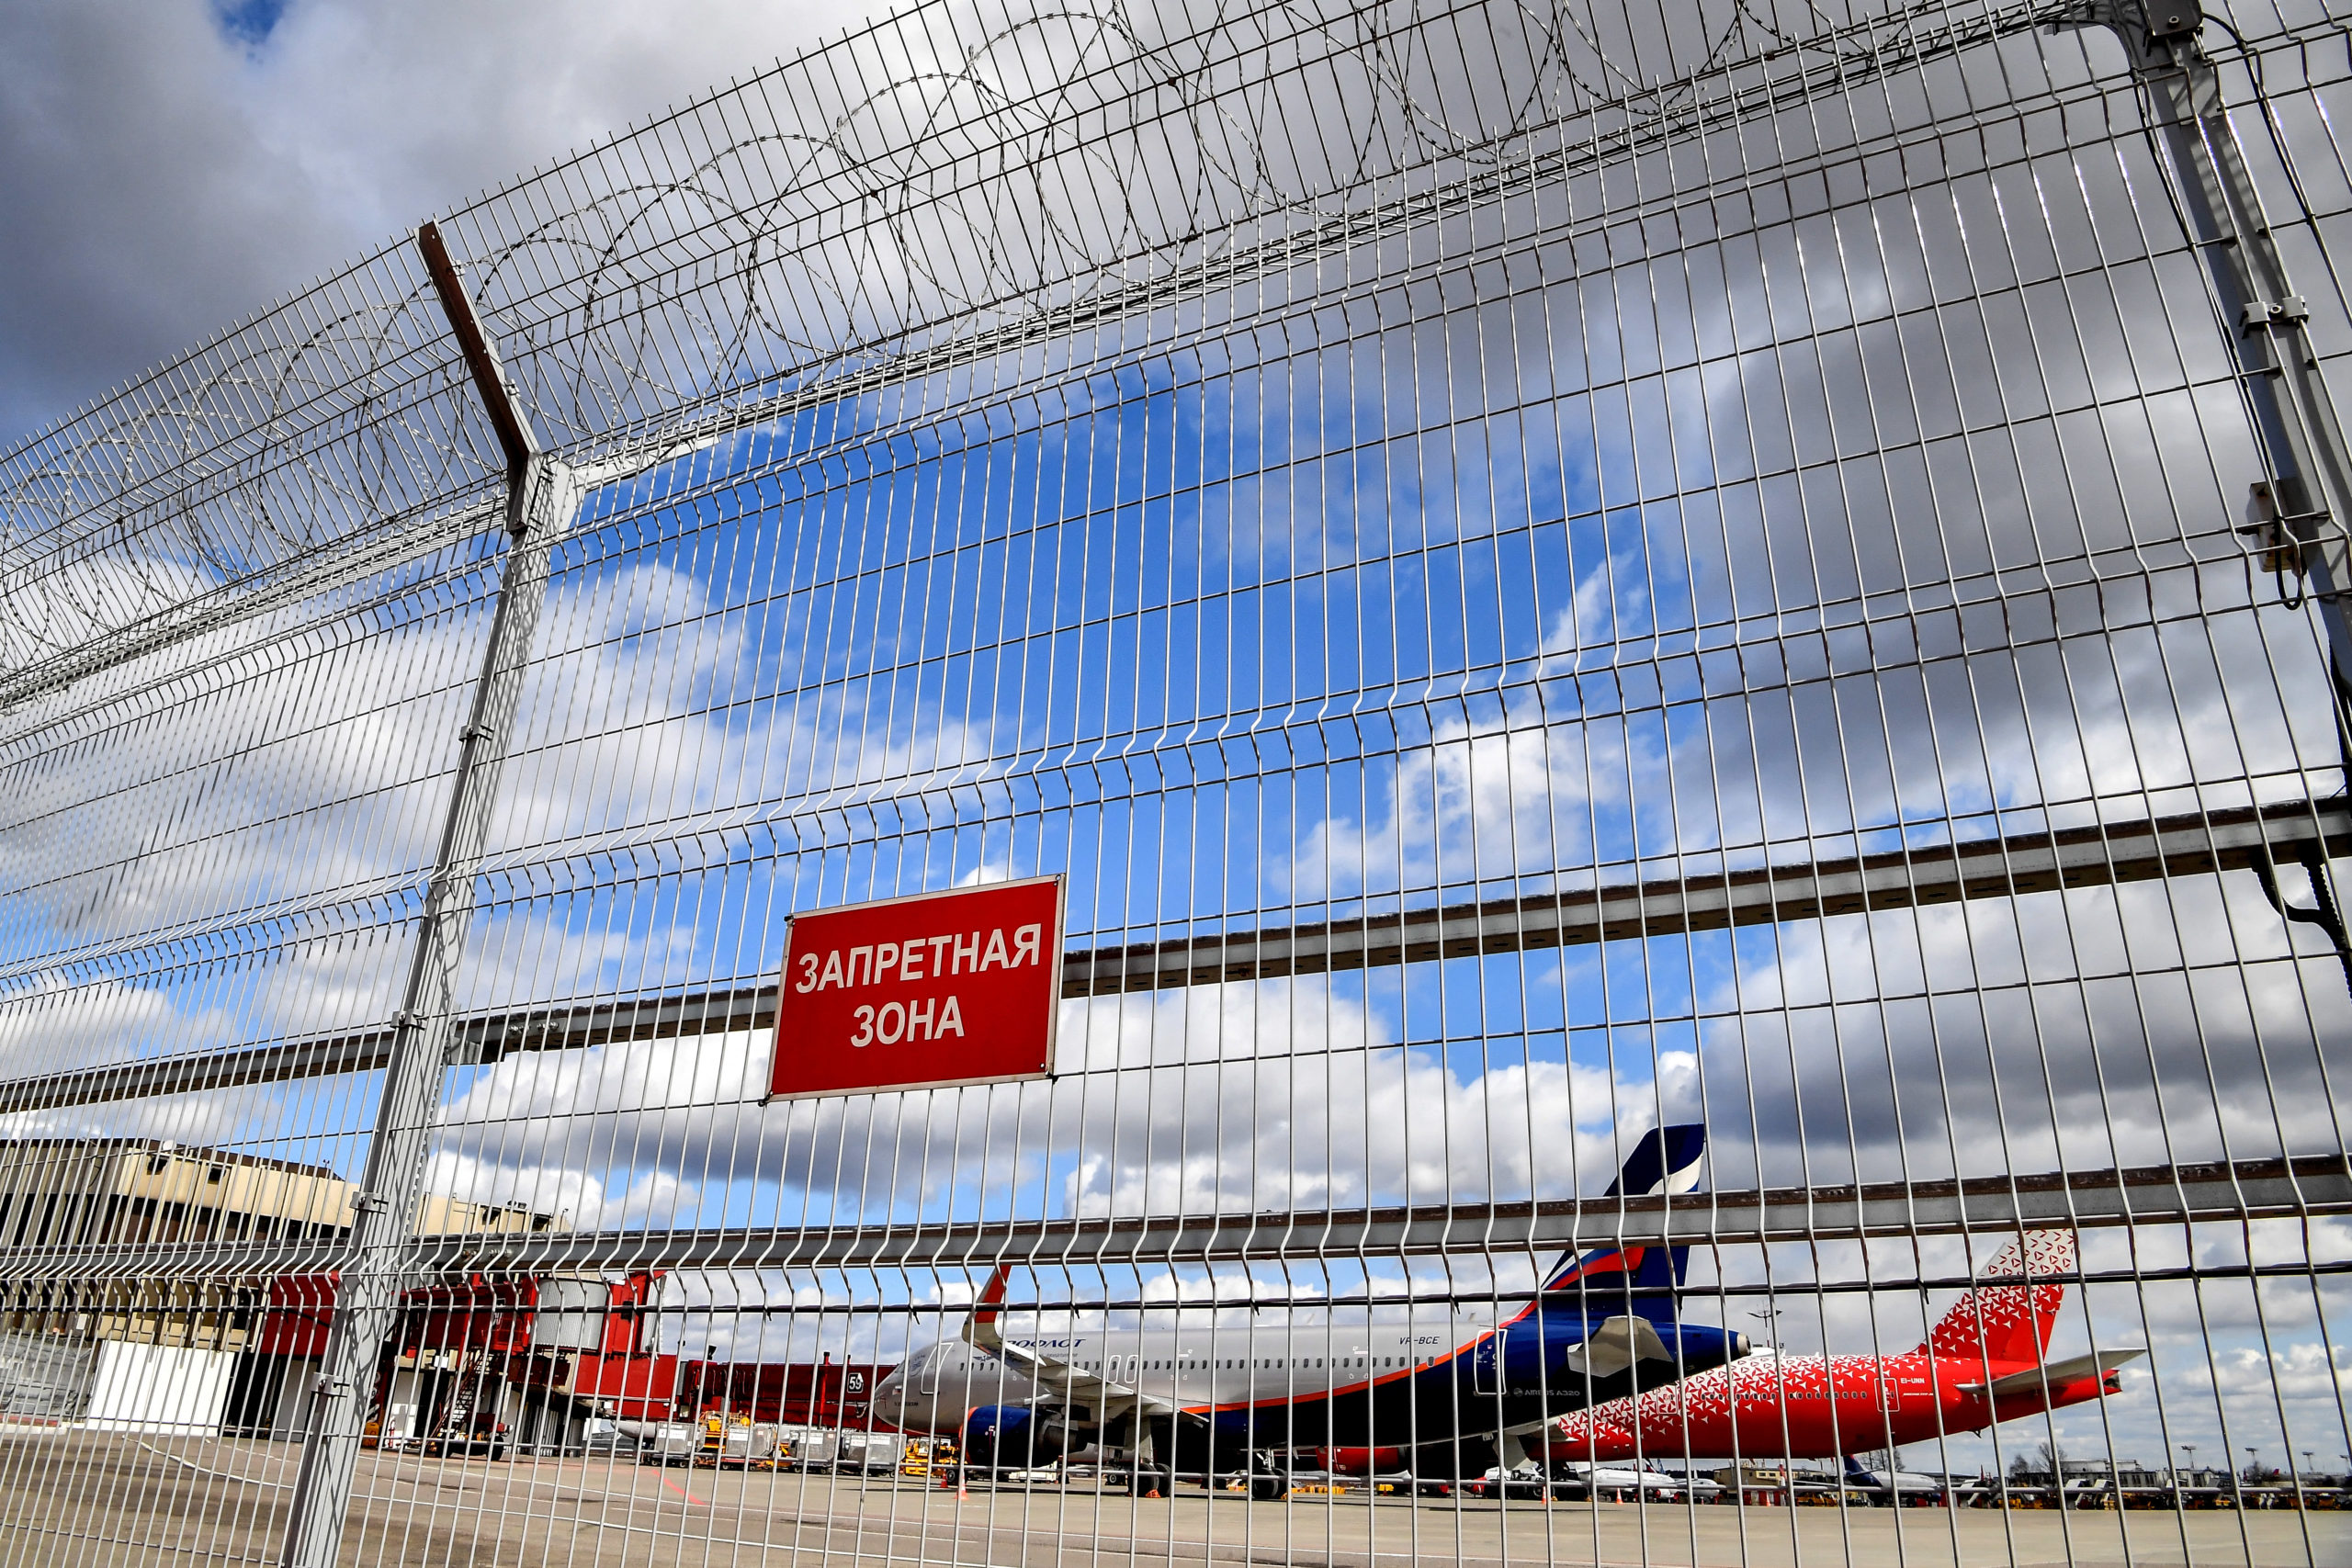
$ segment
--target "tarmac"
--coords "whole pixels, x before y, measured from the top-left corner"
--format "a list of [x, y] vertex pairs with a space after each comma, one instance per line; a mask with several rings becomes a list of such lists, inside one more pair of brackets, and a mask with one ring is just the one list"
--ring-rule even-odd
[[[1387, 1568], [1410, 1562], [1501, 1568], [1510, 1563], [1654, 1564], [1687, 1567], [1972, 1568], [1975, 1564], [2309, 1564], [2352, 1568], [2352, 1514], [1799, 1507], [1516, 1502], [1306, 1495], [1272, 1503], [1182, 1486], [1171, 1499], [1136, 1499], [1084, 1485], [974, 1487], [962, 1495], [921, 1479], [643, 1467], [629, 1460], [439, 1460], [364, 1453], [342, 1561], [352, 1568], [779, 1568], [787, 1563], [922, 1564], [925, 1568], [1063, 1568], [1078, 1562], [1283, 1564], [1309, 1568]], [[293, 1444], [70, 1430], [0, 1433], [0, 1564], [274, 1564], [292, 1477]]]

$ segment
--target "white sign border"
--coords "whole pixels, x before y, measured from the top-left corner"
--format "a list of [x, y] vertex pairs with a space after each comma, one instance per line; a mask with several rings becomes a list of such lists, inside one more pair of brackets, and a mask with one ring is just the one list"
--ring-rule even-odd
[[[1061, 973], [1067, 943], [1068, 874], [1057, 874], [982, 883], [797, 911], [787, 917], [782, 959], [778, 970], [778, 1021], [771, 1027], [769, 1065], [760, 1105], [1013, 1083], [1050, 1081], [1060, 1075], [1058, 1021], [1063, 999]], [[793, 939], [802, 918], [825, 916], [1046, 884], [1056, 886], [1056, 945], [1051, 963], [1053, 992], [1047, 1020], [1044, 1070], [977, 1077], [957, 1077], [849, 1089], [812, 1089], [778, 1094], [773, 1088], [780, 1037], [784, 988], [789, 982]]]

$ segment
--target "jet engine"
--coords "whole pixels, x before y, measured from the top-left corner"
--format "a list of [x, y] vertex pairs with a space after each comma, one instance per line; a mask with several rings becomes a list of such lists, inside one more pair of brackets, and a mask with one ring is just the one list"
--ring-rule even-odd
[[982, 1469], [1024, 1469], [1050, 1464], [1064, 1455], [1071, 1445], [1071, 1431], [1057, 1413], [1025, 1405], [985, 1405], [971, 1410], [965, 1420], [958, 1450], [967, 1464]]

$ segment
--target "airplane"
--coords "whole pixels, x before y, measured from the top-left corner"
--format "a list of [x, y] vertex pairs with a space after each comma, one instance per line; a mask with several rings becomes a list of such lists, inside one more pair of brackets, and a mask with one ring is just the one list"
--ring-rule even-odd
[[1906, 1496], [1924, 1500], [1942, 1497], [1953, 1488], [1949, 1479], [1925, 1473], [1896, 1470], [1876, 1471], [1864, 1467], [1855, 1456], [1844, 1456], [1842, 1483], [1851, 1491], [1900, 1504]]
[[1483, 1478], [1464, 1483], [1463, 1491], [1472, 1497], [1592, 1498], [1620, 1499], [1630, 1496], [1645, 1500], [1713, 1502], [1724, 1488], [1713, 1479], [1662, 1472], [1649, 1464], [1621, 1466], [1566, 1463], [1549, 1470], [1532, 1465], [1510, 1471], [1492, 1468]]
[[[1008, 1337], [1001, 1322], [1009, 1264], [995, 1269], [958, 1337], [921, 1349], [876, 1386], [873, 1413], [902, 1429], [954, 1436], [969, 1467], [1026, 1470], [1091, 1448], [1128, 1453], [1136, 1490], [1152, 1496], [1176, 1474], [1247, 1469], [1257, 1495], [1280, 1496], [1291, 1451], [1321, 1447], [1412, 1459], [1421, 1472], [1476, 1476], [1518, 1432], [1538, 1430], [1546, 1416], [1719, 1366], [1749, 1351], [1745, 1335], [1679, 1321], [1678, 1293], [1687, 1249], [1638, 1245], [1566, 1258], [1525, 1308], [1498, 1325], [1448, 1308], [1446, 1320], [1347, 1326], [1263, 1314], [1245, 1326], [1076, 1330]], [[1638, 1142], [1607, 1195], [1686, 1194], [1697, 1186], [1704, 1127], [1685, 1125], [1652, 1130]]]
[[[1547, 1424], [1540, 1441], [1553, 1457], [1592, 1462], [1635, 1458], [1840, 1458], [1962, 1433], [2119, 1393], [2119, 1366], [2145, 1353], [2143, 1348], [2109, 1349], [2049, 1364], [2043, 1360], [2066, 1287], [2041, 1283], [1975, 1288], [1952, 1306], [1919, 1348], [1898, 1356], [1791, 1356], [1764, 1346], [1738, 1364], [1702, 1371], [1683, 1382], [1596, 1404]], [[1991, 1275], [2045, 1279], [2075, 1271], [2077, 1244], [2073, 1231], [2037, 1231], [2007, 1246], [1988, 1266]]]

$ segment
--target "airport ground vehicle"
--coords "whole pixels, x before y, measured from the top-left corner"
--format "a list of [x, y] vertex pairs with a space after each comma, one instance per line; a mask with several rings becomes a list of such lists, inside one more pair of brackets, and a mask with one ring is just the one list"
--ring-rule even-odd
[[888, 1473], [911, 1459], [912, 1443], [901, 1434], [820, 1427], [788, 1429], [796, 1468], [809, 1472]]

